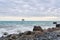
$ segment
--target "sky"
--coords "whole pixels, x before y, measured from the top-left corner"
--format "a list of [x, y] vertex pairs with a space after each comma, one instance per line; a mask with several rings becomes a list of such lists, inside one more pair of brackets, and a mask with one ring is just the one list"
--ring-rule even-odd
[[22, 19], [29, 20], [30, 20], [33, 21], [31, 20], [36, 21], [60, 21], [60, 0], [0, 0], [0, 21], [18, 21]]

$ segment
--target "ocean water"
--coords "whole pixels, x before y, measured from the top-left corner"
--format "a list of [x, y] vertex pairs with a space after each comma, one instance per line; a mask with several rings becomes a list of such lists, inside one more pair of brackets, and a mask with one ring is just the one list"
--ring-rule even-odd
[[[53, 24], [53, 21], [0, 21], [0, 37], [6, 32], [9, 34], [13, 34], [14, 32], [14, 34], [27, 31], [32, 31], [34, 26], [36, 26], [34, 25], [40, 26], [44, 29], [51, 28], [51, 27], [55, 27], [55, 24]], [[60, 21], [57, 22], [60, 23]]]

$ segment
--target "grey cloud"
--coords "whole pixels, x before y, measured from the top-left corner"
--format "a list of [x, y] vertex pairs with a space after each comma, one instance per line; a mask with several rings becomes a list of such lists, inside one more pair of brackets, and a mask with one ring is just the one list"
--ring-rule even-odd
[[[35, 16], [60, 16], [59, 14], [60, 12], [58, 11], [59, 9], [60, 4], [59, 6], [58, 3], [55, 1], [57, 0], [53, 1], [55, 0], [51, 1], [53, 0], [48, 1], [50, 0], [4, 0], [2, 1], [0, 0], [0, 16], [28, 16], [26, 17], [30, 16], [28, 17]], [[56, 5], [55, 6], [55, 4], [56, 4]]]

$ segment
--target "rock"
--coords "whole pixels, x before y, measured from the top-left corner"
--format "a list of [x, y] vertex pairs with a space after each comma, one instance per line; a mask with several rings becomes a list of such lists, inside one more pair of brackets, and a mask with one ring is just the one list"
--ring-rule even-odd
[[60, 24], [56, 24], [56, 27], [59, 28], [60, 28]]
[[25, 34], [27, 35], [31, 35], [31, 31], [29, 31]]
[[50, 28], [47, 29], [48, 32], [52, 32], [53, 30]]
[[53, 24], [57, 24], [57, 22], [53, 22]]
[[39, 26], [34, 26], [33, 31], [39, 31], [43, 32], [43, 29]]
[[18, 34], [11, 34], [7, 36], [5, 40], [14, 40], [18, 38]]
[[25, 33], [20, 33], [17, 35], [21, 36]]
[[10, 40], [14, 40], [12, 39], [7, 39]]
[[12, 35], [11, 34], [6, 37], [11, 37]]
[[31, 31], [28, 31], [24, 32], [24, 35], [31, 35], [33, 33]]
[[6, 32], [5, 32], [3, 33], [3, 37], [5, 37], [9, 34]]
[[57, 37], [60, 37], [60, 35], [57, 35]]
[[8, 35], [7, 31], [6, 33], [5, 31], [3, 35]]

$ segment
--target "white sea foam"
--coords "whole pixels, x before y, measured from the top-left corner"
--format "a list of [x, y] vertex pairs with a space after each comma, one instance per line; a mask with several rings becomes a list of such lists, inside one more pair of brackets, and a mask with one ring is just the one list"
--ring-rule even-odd
[[[9, 34], [16, 34], [27, 31], [32, 31], [33, 30], [33, 26], [28, 26], [18, 25], [14, 25], [14, 26], [6, 28], [0, 28], [0, 37], [6, 32]], [[45, 27], [41, 27], [44, 29], [46, 28], [47, 30], [48, 26]]]
[[31, 26], [27, 26], [19, 25], [15, 25], [15, 26], [4, 28], [0, 28], [0, 37], [6, 32], [9, 34], [16, 34], [27, 31], [32, 31], [33, 27]]

